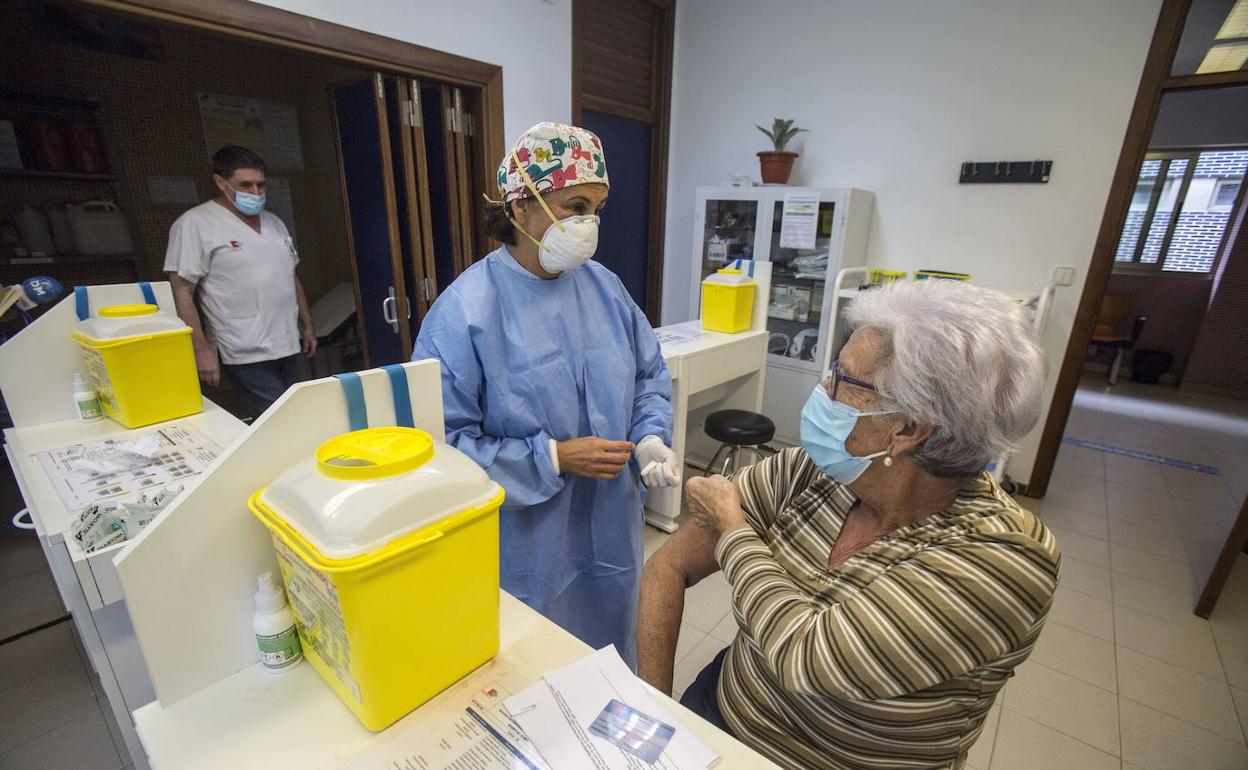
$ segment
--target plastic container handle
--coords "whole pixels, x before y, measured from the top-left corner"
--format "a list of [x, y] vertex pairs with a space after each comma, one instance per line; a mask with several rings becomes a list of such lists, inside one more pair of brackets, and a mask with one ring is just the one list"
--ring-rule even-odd
[[33, 517], [28, 508], [23, 508], [12, 518], [12, 525], [18, 529], [29, 530], [35, 530], [36, 527], [33, 521]]

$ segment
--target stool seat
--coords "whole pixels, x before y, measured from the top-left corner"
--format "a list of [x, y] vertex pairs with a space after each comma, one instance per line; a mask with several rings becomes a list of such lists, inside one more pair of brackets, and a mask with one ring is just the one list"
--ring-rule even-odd
[[758, 446], [766, 444], [771, 441], [775, 433], [775, 426], [773, 421], [764, 415], [744, 410], [729, 409], [712, 412], [706, 419], [704, 427], [705, 433], [716, 441], [734, 446]]

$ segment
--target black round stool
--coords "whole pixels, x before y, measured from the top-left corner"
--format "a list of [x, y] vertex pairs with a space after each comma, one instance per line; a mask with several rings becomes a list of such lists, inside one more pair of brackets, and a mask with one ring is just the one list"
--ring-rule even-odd
[[775, 428], [773, 421], [764, 415], [744, 410], [728, 409], [713, 412], [705, 419], [704, 430], [707, 435], [721, 444], [707, 468], [706, 475], [716, 473], [727, 475], [736, 469], [738, 456], [743, 448], [751, 450], [757, 455], [774, 454], [775, 450], [767, 446], [774, 436]]

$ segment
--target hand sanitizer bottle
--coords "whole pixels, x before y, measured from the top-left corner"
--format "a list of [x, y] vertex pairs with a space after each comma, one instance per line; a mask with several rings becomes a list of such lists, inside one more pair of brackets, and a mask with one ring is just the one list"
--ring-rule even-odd
[[272, 572], [266, 572], [258, 576], [258, 590], [255, 596], [255, 614], [253, 618], [253, 627], [264, 668], [272, 674], [292, 670], [303, 659], [303, 655], [294, 616], [288, 604], [282, 587], [276, 583]]
[[73, 397], [78, 418], [81, 422], [91, 422], [101, 419], [102, 413], [97, 393], [87, 385], [82, 374], [75, 372], [73, 378]]

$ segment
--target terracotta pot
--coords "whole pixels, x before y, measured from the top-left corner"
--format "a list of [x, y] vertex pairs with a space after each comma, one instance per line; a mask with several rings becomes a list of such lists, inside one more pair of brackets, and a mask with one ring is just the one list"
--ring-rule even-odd
[[797, 153], [786, 151], [764, 151], [756, 153], [760, 160], [760, 170], [763, 183], [787, 184], [795, 161], [798, 157]]

